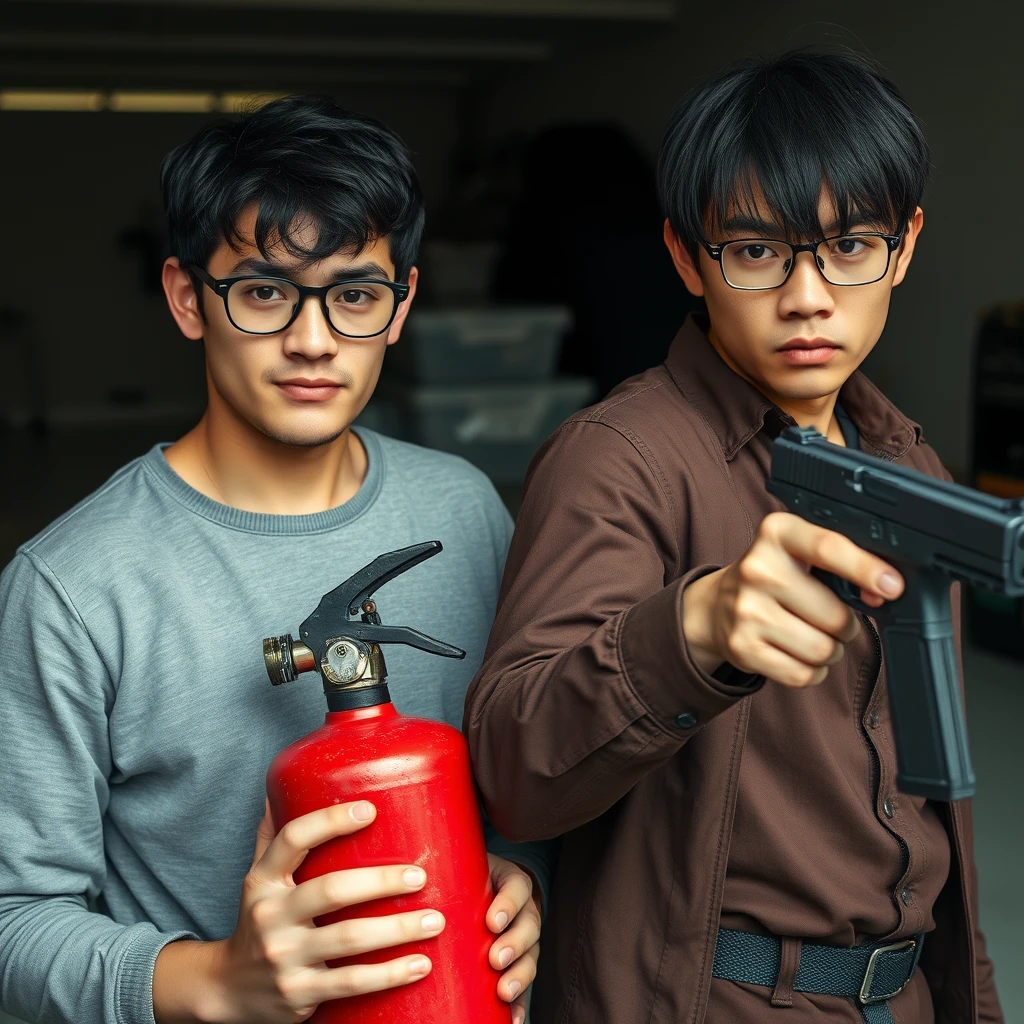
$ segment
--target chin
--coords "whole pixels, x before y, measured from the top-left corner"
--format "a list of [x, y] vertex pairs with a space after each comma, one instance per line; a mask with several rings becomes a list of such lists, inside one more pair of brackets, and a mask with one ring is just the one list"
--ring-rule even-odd
[[265, 425], [260, 428], [265, 435], [275, 442], [293, 447], [312, 448], [326, 446], [337, 440], [348, 428], [348, 424], [343, 425], [325, 426], [318, 429], [307, 427], [303, 428], [295, 427], [288, 428], [283, 425]]

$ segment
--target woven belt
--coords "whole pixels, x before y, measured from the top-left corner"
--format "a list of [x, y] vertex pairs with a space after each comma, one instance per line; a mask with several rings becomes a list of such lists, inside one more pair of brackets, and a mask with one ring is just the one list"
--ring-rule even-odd
[[[920, 957], [924, 936], [918, 935], [911, 939], [893, 943], [848, 948], [811, 944], [802, 944], [798, 971], [792, 988], [796, 991], [852, 997], [858, 1005], [867, 1024], [893, 1024], [893, 1018], [885, 1002], [898, 994], [912, 978]], [[775, 937], [723, 929], [719, 929], [713, 972], [716, 978], [770, 987], [777, 983], [781, 964], [781, 941]]]

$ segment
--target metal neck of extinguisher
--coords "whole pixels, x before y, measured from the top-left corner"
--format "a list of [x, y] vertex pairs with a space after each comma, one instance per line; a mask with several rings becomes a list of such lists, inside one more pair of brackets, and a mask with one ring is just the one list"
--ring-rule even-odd
[[[403, 644], [446, 657], [465, 658], [465, 652], [405, 626], [385, 626], [382, 622], [372, 595], [380, 586], [442, 550], [441, 542], [433, 541], [381, 555], [323, 598], [317, 608], [300, 626], [301, 640], [295, 641], [290, 634], [263, 639], [264, 660], [271, 681], [275, 686], [293, 680], [301, 673], [316, 670], [321, 675], [330, 711], [347, 711], [389, 702], [386, 666], [380, 645], [387, 643]], [[358, 613], [359, 620], [350, 619]]]

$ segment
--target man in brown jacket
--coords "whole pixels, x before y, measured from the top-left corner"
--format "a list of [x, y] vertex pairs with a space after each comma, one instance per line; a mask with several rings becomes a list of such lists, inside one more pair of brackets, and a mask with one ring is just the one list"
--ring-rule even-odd
[[[856, 58], [802, 52], [745, 64], [687, 96], [668, 127], [659, 164], [666, 244], [688, 290], [705, 298], [709, 316], [686, 321], [662, 365], [622, 384], [601, 403], [571, 418], [546, 442], [531, 467], [486, 659], [468, 694], [465, 724], [487, 809], [498, 828], [515, 841], [565, 835], [532, 1011], [535, 1024], [809, 1024], [813, 1021], [954, 1024], [1002, 1020], [977, 913], [970, 804], [939, 804], [896, 791], [893, 736], [877, 632], [871, 618], [857, 616], [807, 571], [816, 566], [848, 578], [873, 608], [902, 593], [897, 571], [843, 538], [788, 514], [765, 490], [772, 440], [786, 424], [813, 425], [832, 441], [948, 479], [922, 434], [857, 369], [883, 332], [891, 292], [908, 270], [924, 219], [919, 206], [930, 158], [920, 127], [893, 85]], [[644, 282], [631, 279], [625, 252], [623, 279], [643, 317]]]

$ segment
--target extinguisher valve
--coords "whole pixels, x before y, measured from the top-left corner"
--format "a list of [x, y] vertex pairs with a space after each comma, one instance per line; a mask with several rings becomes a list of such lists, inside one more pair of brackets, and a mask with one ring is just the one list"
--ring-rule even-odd
[[329, 695], [341, 687], [369, 687], [385, 684], [386, 669], [380, 649], [381, 644], [401, 644], [444, 657], [462, 659], [466, 652], [409, 627], [383, 624], [373, 594], [379, 588], [442, 550], [441, 542], [433, 541], [382, 554], [322, 598], [316, 610], [300, 624], [301, 643], [288, 634], [263, 639], [264, 660], [271, 681], [275, 686], [293, 680], [302, 672], [318, 670], [323, 678], [325, 692]]
[[303, 643], [294, 641], [290, 633], [280, 636], [263, 639], [263, 654], [268, 675], [274, 686], [295, 680], [300, 673], [316, 669], [316, 660], [313, 651]]

